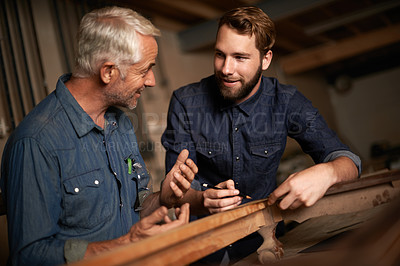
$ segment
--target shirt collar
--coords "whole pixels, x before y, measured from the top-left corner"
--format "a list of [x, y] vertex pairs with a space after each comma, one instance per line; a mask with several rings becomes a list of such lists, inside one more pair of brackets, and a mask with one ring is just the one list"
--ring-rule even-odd
[[97, 126], [91, 118], [82, 108], [76, 100], [72, 95], [65, 85], [65, 83], [71, 78], [71, 74], [65, 74], [60, 77], [57, 83], [56, 89], [55, 93], [66, 113], [78, 136], [81, 137], [85, 135], [90, 132], [94, 128], [98, 128], [99, 130], [103, 130], [98, 126]]
[[240, 109], [242, 111], [248, 116], [250, 115], [257, 104], [259, 100], [263, 90], [264, 85], [263, 82], [264, 77], [262, 75], [260, 84], [258, 89], [255, 94], [250, 97], [250, 98], [243, 102], [238, 104], [232, 102], [224, 99], [222, 98], [224, 97], [220, 96], [221, 100], [220, 99], [221, 105], [221, 109], [222, 111], [226, 109], [236, 107]]

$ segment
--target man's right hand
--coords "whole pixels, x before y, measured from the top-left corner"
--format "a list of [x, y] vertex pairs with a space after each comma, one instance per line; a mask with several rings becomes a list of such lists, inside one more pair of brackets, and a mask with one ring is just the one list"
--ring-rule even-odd
[[[129, 242], [135, 242], [143, 239], [183, 225], [189, 223], [189, 217], [190, 213], [189, 208], [189, 204], [185, 202], [180, 208], [176, 208], [175, 212], [177, 219], [172, 221], [168, 216], [168, 209], [164, 206], [162, 206], [149, 215], [142, 219], [131, 227], [129, 234], [128, 232]], [[161, 221], [164, 224], [160, 224]]]
[[[122, 236], [116, 239], [89, 243], [85, 253], [84, 258], [88, 258], [95, 255], [99, 254], [105, 251], [111, 250], [119, 246], [139, 241], [143, 239], [163, 232], [183, 225], [189, 223], [189, 204], [187, 203], [181, 206], [180, 208], [176, 208], [175, 212], [177, 219], [172, 221], [170, 219], [167, 214], [168, 214], [168, 209], [163, 206], [157, 209], [152, 213], [141, 220], [132, 226], [128, 234]], [[161, 224], [161, 222], [165, 222]]]
[[203, 201], [205, 209], [208, 209], [209, 213], [216, 213], [225, 211], [233, 208], [239, 206], [242, 200], [242, 197], [238, 196], [239, 190], [235, 189], [234, 182], [233, 180], [228, 180], [217, 184], [219, 185], [215, 186], [223, 189], [208, 189], [204, 191], [203, 195], [204, 201]]

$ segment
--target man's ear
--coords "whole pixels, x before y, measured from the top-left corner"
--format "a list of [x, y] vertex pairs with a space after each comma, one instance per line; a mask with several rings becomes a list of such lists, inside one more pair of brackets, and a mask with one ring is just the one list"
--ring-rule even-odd
[[263, 71], [268, 69], [269, 66], [272, 60], [273, 54], [271, 50], [268, 50], [262, 58], [262, 69]]
[[115, 63], [107, 61], [108, 62], [103, 63], [100, 69], [100, 78], [105, 84], [109, 84], [112, 80], [117, 74], [117, 69]]

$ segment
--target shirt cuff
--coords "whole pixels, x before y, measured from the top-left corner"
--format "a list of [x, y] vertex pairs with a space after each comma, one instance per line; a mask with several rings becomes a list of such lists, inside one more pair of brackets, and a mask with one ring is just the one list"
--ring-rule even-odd
[[202, 187], [199, 181], [195, 179], [194, 179], [191, 184], [191, 188], [198, 191], [202, 191]]
[[64, 249], [64, 256], [66, 260], [67, 263], [75, 262], [83, 259], [89, 243], [88, 241], [75, 239], [70, 239], [65, 242]]
[[361, 161], [360, 157], [350, 151], [346, 150], [338, 150], [340, 151], [335, 151], [331, 153], [326, 156], [323, 162], [325, 163], [326, 162], [332, 161], [337, 158], [340, 157], [347, 157], [353, 161], [356, 166], [358, 170], [358, 176], [360, 176], [362, 170]]

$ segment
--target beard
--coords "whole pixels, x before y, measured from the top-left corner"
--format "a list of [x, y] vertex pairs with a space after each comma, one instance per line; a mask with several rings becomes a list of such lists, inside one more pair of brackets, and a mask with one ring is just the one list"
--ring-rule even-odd
[[[122, 90], [117, 88], [121, 88], [124, 84], [123, 81], [118, 81], [118, 83], [114, 85], [114, 87], [104, 92], [104, 95], [107, 101], [110, 106], [114, 106], [127, 108], [131, 110], [135, 109], [137, 106], [138, 99], [134, 99], [137, 91], [123, 91]], [[113, 89], [116, 88], [118, 89]]]
[[258, 82], [262, 74], [262, 68], [261, 63], [254, 76], [247, 82], [246, 83], [242, 77], [239, 81], [242, 85], [237, 91], [233, 91], [232, 88], [225, 86], [223, 81], [224, 75], [220, 72], [214, 72], [215, 74], [216, 79], [220, 92], [220, 93], [224, 98], [225, 99], [235, 102], [239, 101], [247, 97], [252, 91]]

